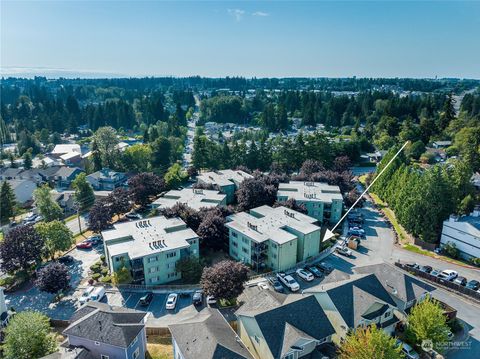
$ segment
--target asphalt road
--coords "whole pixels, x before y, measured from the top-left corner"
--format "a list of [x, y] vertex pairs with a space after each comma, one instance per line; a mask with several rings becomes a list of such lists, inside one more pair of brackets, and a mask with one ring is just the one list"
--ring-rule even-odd
[[[76, 235], [80, 233], [79, 221], [77, 217], [66, 222], [66, 226], [71, 230], [74, 235]], [[86, 230], [88, 226], [87, 227], [86, 215], [84, 214], [80, 216], [80, 223], [82, 231]]]

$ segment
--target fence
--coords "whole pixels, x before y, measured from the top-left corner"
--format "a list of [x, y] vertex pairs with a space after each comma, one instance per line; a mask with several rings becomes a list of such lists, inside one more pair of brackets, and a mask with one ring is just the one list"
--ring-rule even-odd
[[116, 286], [113, 286], [109, 284], [100, 284], [109, 289], [115, 289], [128, 291], [131, 290], [136, 290], [143, 291], [154, 290], [177, 291], [188, 291], [195, 290], [199, 288], [199, 284], [174, 285], [148, 285], [126, 284], [120, 284]]
[[414, 244], [419, 246], [424, 249], [431, 251], [434, 251], [437, 247], [438, 246], [436, 243], [432, 243], [426, 242], [418, 238], [414, 238]]
[[419, 277], [423, 278], [447, 288], [455, 291], [465, 295], [478, 301], [480, 301], [480, 293], [474, 290], [469, 289], [463, 286], [450, 281], [445, 280], [432, 275], [428, 273], [423, 272], [418, 269], [410, 267], [402, 263], [396, 262], [395, 265], [400, 268], [407, 271], [412, 273]]
[[284, 272], [288, 274], [295, 272], [298, 268], [304, 267], [306, 265], [317, 263], [334, 252], [335, 248], [336, 245], [333, 245], [328, 248], [324, 250], [317, 255], [306, 260], [298, 263], [293, 267], [289, 268], [285, 270], [272, 271], [260, 274], [254, 275], [249, 277], [249, 281], [255, 279], [264, 277], [268, 277], [274, 275], [278, 272]]

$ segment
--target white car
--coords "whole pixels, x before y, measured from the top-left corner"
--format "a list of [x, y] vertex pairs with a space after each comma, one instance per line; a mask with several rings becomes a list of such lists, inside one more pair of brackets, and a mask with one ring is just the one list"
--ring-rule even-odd
[[174, 293], [170, 293], [167, 299], [166, 305], [166, 309], [171, 310], [175, 309], [177, 301], [178, 295], [179, 294]]
[[297, 271], [296, 272], [299, 277], [306, 281], [313, 281], [314, 279], [314, 277], [312, 273], [310, 273], [303, 269], [297, 269]]
[[217, 301], [215, 297], [211, 295], [208, 295], [206, 301], [208, 305], [212, 305], [217, 303]]
[[344, 246], [340, 246], [335, 248], [336, 252], [342, 255], [348, 256], [348, 257], [352, 256], [352, 251], [346, 247]]
[[449, 281], [453, 281], [454, 279], [458, 277], [458, 273], [456, 271], [452, 270], [443, 270], [438, 276], [438, 278], [444, 279]]
[[400, 340], [398, 338], [396, 342], [397, 346], [402, 346], [402, 352], [406, 358], [411, 359], [419, 359], [419, 355], [411, 346], [406, 343], [405, 343]]
[[101, 301], [105, 295], [106, 293], [105, 287], [101, 286], [102, 287], [96, 287], [92, 293], [91, 292], [89, 300], [92, 301]]
[[259, 288], [264, 290], [265, 289], [269, 289], [269, 287], [267, 283], [268, 282], [261, 282], [257, 283], [257, 285]]
[[277, 273], [277, 278], [293, 292], [297, 291], [301, 288], [300, 287], [298, 283], [293, 277], [289, 275], [285, 275], [284, 273]]
[[95, 287], [94, 286], [90, 286], [86, 288], [79, 299], [79, 301], [82, 305], [90, 300], [90, 296], [95, 289]]

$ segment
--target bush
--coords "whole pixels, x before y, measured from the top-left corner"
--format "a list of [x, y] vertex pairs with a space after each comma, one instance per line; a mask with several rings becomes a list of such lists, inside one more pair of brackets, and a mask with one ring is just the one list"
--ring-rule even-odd
[[101, 277], [99, 281], [103, 283], [111, 283], [112, 279], [111, 276], [106, 275], [106, 276]]
[[450, 242], [447, 242], [445, 246], [443, 248], [444, 253], [448, 256], [454, 259], [458, 258], [459, 256], [459, 250], [457, 249], [455, 244]]
[[101, 274], [104, 276], [108, 275], [109, 271], [107, 268], [103, 268], [101, 271]]
[[101, 266], [100, 266], [96, 264], [95, 264], [91, 266], [90, 265], [90, 270], [96, 273], [100, 273], [101, 269]]
[[0, 278], [0, 286], [4, 287], [8, 287], [14, 284], [15, 282], [15, 278], [12, 276], [7, 276], [3, 278]]
[[103, 265], [104, 264], [106, 263], [105, 259], [106, 261], [106, 256], [102, 254], [100, 257], [100, 259]]
[[469, 261], [472, 265], [479, 267], [480, 267], [480, 258], [470, 258]]
[[453, 319], [447, 322], [447, 324], [452, 332], [452, 333], [456, 333], [460, 332], [463, 328], [458, 319], [456, 318]]
[[92, 275], [92, 279], [95, 280], [97, 280], [98, 281], [101, 275], [100, 273], [95, 273]]

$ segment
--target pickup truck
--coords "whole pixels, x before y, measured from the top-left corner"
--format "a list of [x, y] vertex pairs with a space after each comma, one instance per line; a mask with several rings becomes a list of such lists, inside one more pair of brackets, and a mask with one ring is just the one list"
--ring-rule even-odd
[[298, 283], [293, 277], [282, 272], [277, 273], [277, 275], [278, 281], [280, 281], [286, 286], [293, 292], [299, 291], [300, 287]]

